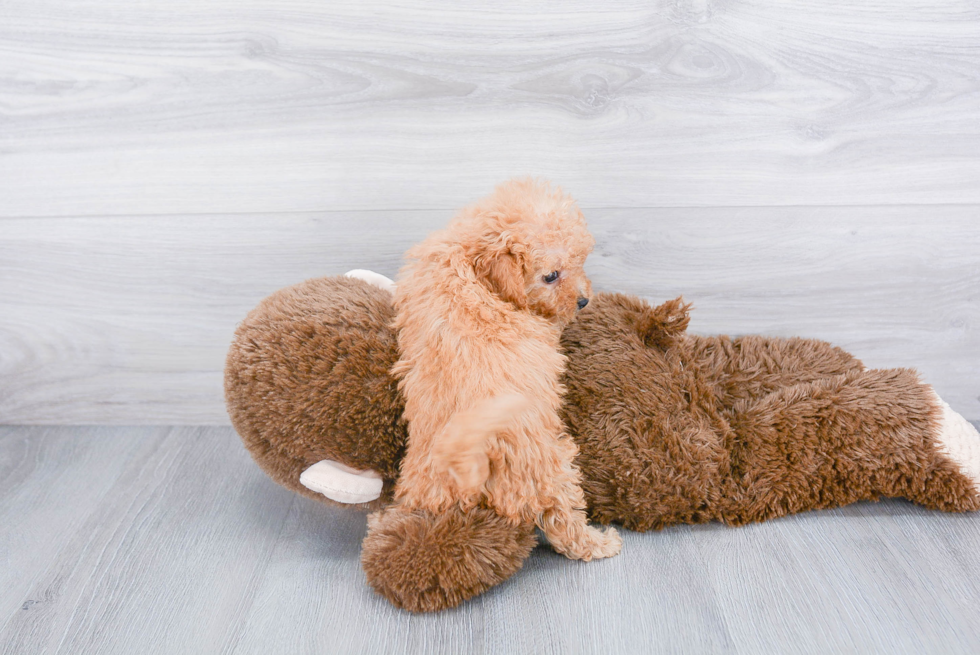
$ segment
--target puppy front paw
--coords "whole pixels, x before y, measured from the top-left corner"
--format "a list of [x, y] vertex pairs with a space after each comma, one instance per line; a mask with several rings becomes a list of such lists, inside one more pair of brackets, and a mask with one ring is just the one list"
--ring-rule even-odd
[[615, 528], [609, 527], [604, 531], [592, 526], [586, 526], [582, 528], [577, 527], [569, 532], [565, 531], [557, 532], [545, 530], [545, 534], [554, 549], [570, 559], [575, 559], [585, 561], [613, 557], [621, 551], [622, 545], [622, 539]]
[[603, 531], [590, 525], [587, 530], [589, 536], [586, 555], [581, 558], [585, 561], [612, 557], [620, 553], [622, 546], [622, 539], [617, 530], [613, 527], [609, 527]]

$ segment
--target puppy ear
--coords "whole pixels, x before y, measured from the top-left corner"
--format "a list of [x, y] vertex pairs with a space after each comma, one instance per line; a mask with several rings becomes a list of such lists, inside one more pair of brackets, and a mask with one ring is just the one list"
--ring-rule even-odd
[[504, 248], [484, 254], [473, 263], [476, 274], [490, 289], [493, 293], [502, 299], [513, 304], [520, 309], [525, 309], [527, 305], [527, 298], [522, 257]]
[[656, 307], [647, 307], [639, 317], [637, 323], [637, 330], [646, 345], [664, 350], [670, 347], [675, 338], [684, 333], [688, 326], [690, 318], [689, 313], [692, 304], [684, 302], [681, 296]]

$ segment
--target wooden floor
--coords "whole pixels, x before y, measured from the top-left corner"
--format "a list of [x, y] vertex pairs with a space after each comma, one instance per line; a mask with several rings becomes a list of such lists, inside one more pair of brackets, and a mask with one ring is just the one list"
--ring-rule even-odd
[[263, 653], [602, 653], [975, 653], [980, 645], [980, 516], [935, 513], [898, 500], [810, 513], [737, 529], [717, 525], [685, 526], [647, 534], [626, 532], [623, 552], [614, 559], [590, 563], [572, 562], [540, 546], [513, 579], [459, 608], [435, 615], [416, 616], [396, 610], [367, 587], [358, 559], [365, 528], [365, 514], [323, 506], [275, 486], [248, 457], [230, 427], [126, 428], [0, 427], [0, 562], [0, 652], [18, 655], [33, 653]]

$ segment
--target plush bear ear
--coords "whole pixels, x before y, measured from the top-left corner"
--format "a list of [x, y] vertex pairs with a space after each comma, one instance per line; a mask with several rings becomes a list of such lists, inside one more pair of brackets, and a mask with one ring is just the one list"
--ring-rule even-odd
[[692, 305], [684, 302], [681, 296], [655, 307], [646, 307], [637, 322], [637, 330], [646, 345], [664, 350], [670, 347], [675, 338], [684, 333], [688, 326], [690, 318], [689, 311]]

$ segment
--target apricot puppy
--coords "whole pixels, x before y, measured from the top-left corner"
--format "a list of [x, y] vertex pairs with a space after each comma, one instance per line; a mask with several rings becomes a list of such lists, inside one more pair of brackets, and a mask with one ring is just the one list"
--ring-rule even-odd
[[588, 526], [579, 472], [573, 463], [578, 448], [565, 432], [559, 414], [563, 389], [558, 381], [566, 362], [558, 347], [562, 330], [588, 302], [592, 290], [582, 266], [595, 243], [574, 200], [546, 182], [524, 179], [501, 184], [492, 195], [461, 212], [444, 231], [437, 232], [408, 252], [409, 262], [399, 276], [394, 302], [401, 357], [393, 369], [406, 400], [409, 440], [396, 491], [396, 511], [426, 510], [437, 513], [453, 508], [488, 507], [514, 524], [535, 522], [555, 549], [570, 558], [588, 560], [618, 554], [622, 540], [613, 528], [604, 532]]

